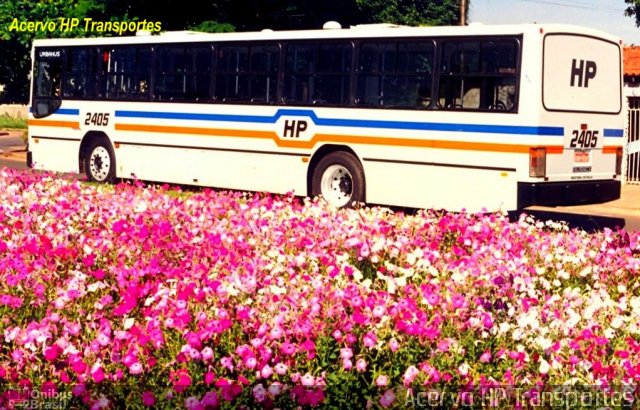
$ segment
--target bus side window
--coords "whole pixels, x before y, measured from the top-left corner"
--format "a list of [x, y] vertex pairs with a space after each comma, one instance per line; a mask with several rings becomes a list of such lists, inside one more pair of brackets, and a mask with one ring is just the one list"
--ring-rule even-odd
[[249, 46], [222, 46], [218, 47], [217, 58], [216, 85], [215, 95], [218, 100], [225, 102], [248, 101], [249, 99]]
[[212, 51], [210, 46], [189, 45], [185, 46], [159, 46], [156, 52], [155, 83], [153, 98], [160, 101], [182, 101], [186, 102], [207, 101], [209, 97], [211, 80], [210, 76]]
[[353, 44], [350, 42], [340, 42], [336, 43], [320, 44], [318, 52], [318, 65], [315, 86], [313, 92], [313, 104], [320, 105], [343, 105], [349, 103], [350, 95], [350, 79], [353, 51]]
[[150, 46], [130, 47], [132, 46], [122, 46], [103, 51], [103, 65], [105, 65], [107, 70], [102, 77], [101, 89], [104, 90], [106, 98], [110, 100], [145, 100], [149, 98], [150, 92], [149, 87], [151, 70], [152, 50]]
[[434, 56], [434, 45], [432, 40], [417, 40], [409, 42], [363, 42], [360, 48], [357, 78], [356, 93], [358, 101], [362, 104], [372, 106], [395, 108], [423, 108], [431, 106], [431, 93], [432, 71]]
[[250, 101], [256, 103], [275, 103], [277, 98], [277, 87], [279, 63], [280, 47], [275, 44], [268, 44], [251, 47], [250, 54], [250, 71], [251, 75], [250, 88]]
[[66, 50], [66, 69], [64, 78], [63, 95], [66, 98], [77, 98], [82, 99], [95, 97], [96, 87], [97, 56], [96, 49], [90, 48], [73, 47]]
[[489, 38], [480, 40], [447, 40], [443, 45], [442, 50], [437, 107], [443, 109], [454, 109], [492, 111], [515, 111], [517, 106], [517, 58], [518, 44], [515, 39], [499, 40]]
[[283, 96], [285, 101], [295, 103], [308, 104], [312, 104], [313, 91], [315, 87], [315, 77], [317, 50], [317, 43], [310, 44], [291, 44], [286, 47], [285, 56], [284, 91]]

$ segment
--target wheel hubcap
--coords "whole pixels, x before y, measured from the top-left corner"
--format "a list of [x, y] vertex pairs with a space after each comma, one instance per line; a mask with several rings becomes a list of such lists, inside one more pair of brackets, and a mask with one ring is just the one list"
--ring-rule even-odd
[[97, 146], [92, 152], [90, 157], [89, 166], [89, 171], [94, 179], [98, 181], [103, 181], [107, 178], [111, 168], [111, 160], [107, 149], [101, 146]]
[[353, 178], [349, 171], [344, 167], [340, 165], [332, 165], [325, 170], [321, 179], [321, 194], [329, 203], [337, 207], [341, 207], [347, 205], [352, 198], [353, 186]]

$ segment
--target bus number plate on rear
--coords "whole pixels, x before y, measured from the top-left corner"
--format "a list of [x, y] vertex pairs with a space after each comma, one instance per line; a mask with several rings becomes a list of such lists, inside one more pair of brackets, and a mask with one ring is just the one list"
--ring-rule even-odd
[[576, 149], [574, 152], [574, 162], [576, 163], [580, 163], [582, 164], [590, 162], [590, 151], [586, 150], [582, 150]]
[[595, 148], [597, 144], [599, 131], [595, 130], [580, 129], [578, 130], [572, 130], [572, 136], [573, 136], [570, 142], [570, 148]]

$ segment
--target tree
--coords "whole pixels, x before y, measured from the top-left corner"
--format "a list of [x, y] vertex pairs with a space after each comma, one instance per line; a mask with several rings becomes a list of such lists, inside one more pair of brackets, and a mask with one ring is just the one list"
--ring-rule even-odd
[[640, 0], [625, 0], [625, 3], [628, 5], [625, 11], [625, 15], [630, 17], [634, 17], [635, 18], [635, 22], [637, 27], [640, 27]]
[[[83, 24], [71, 31], [60, 30], [60, 18], [76, 18], [82, 20], [87, 17], [97, 21], [127, 21], [144, 20], [161, 23], [162, 31], [191, 29], [211, 32], [261, 30], [267, 28], [276, 30], [320, 28], [327, 21], [334, 20], [346, 27], [357, 24], [382, 22], [409, 25], [450, 25], [458, 23], [461, 0], [336, 0], [328, 1], [306, 0], [48, 0], [44, 1], [24, 0], [0, 0], [0, 83], [5, 85], [4, 102], [26, 102], [28, 97], [30, 62], [29, 51], [34, 38], [81, 37], [100, 35], [115, 35], [111, 32], [101, 33], [86, 32]], [[16, 22], [58, 22], [54, 30], [14, 30]]]
[[[25, 103], [28, 99], [30, 63], [30, 49], [33, 39], [51, 37], [78, 37], [87, 35], [82, 26], [75, 30], [60, 30], [60, 18], [77, 18], [81, 20], [86, 17], [100, 18], [104, 15], [105, 9], [103, 2], [95, 0], [77, 0], [73, 1], [61, 0], [34, 1], [30, 0], [4, 0], [0, 4], [0, 83], [5, 85], [3, 100], [10, 103], [16, 102]], [[38, 27], [20, 26], [30, 22], [43, 24]]]
[[364, 13], [368, 23], [383, 22], [416, 26], [417, 25], [456, 25], [459, 21], [459, 16], [460, 4], [459, 0], [356, 0], [357, 5]]

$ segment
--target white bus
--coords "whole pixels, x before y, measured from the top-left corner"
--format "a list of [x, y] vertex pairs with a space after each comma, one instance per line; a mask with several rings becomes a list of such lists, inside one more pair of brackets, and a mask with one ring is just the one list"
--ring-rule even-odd
[[319, 194], [338, 207], [351, 205], [354, 201], [396, 206], [458, 210], [515, 210], [529, 206], [600, 202], [619, 198], [623, 137], [621, 41], [605, 33], [571, 25], [523, 25], [448, 27], [403, 27], [384, 25], [301, 31], [271, 31], [215, 34], [184, 32], [135, 37], [34, 40], [28, 162], [33, 168], [65, 172], [85, 172], [91, 181], [106, 181], [125, 178], [243, 190], [315, 196]]

